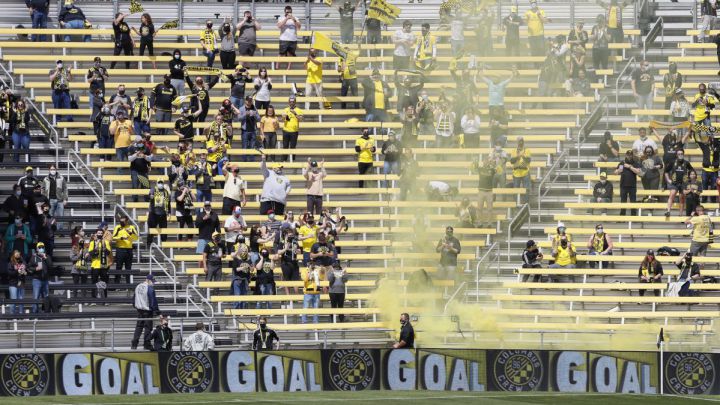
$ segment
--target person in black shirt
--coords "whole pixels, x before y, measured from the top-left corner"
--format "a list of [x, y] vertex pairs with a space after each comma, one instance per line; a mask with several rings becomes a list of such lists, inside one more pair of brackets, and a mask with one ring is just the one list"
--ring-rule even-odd
[[517, 13], [517, 6], [511, 6], [510, 14], [503, 19], [502, 24], [506, 33], [505, 37], [506, 55], [511, 56], [519, 56], [520, 54], [519, 50], [520, 40], [519, 28], [522, 23], [522, 18]]
[[[402, 146], [397, 139], [395, 134], [393, 131], [389, 131], [388, 136], [388, 140], [383, 143], [381, 150], [381, 152], [384, 156], [384, 162], [383, 173], [384, 175], [393, 174], [399, 174], [400, 170], [400, 162]], [[387, 187], [390, 183], [383, 181], [383, 187]]]
[[185, 78], [188, 87], [195, 96], [191, 98], [190, 106], [193, 116], [197, 117], [196, 122], [204, 122], [208, 114], [209, 109], [210, 97], [209, 90], [213, 88], [218, 83], [220, 76], [212, 76], [209, 83], [205, 85], [203, 78], [199, 76], [195, 77], [195, 82], [193, 83], [188, 74]]
[[338, 11], [340, 16], [340, 20], [341, 42], [344, 44], [350, 44], [353, 42], [354, 30], [354, 24], [353, 17], [356, 7], [352, 5], [351, 1], [345, 1], [342, 6], [338, 8]]
[[[41, 28], [47, 28], [49, 8], [49, 0], [25, 0], [26, 5], [30, 12], [32, 23], [32, 29]], [[48, 39], [45, 34], [37, 35], [32, 33], [31, 40], [34, 42], [44, 42]]]
[[[636, 203], [637, 183], [637, 176], [640, 172], [640, 168], [631, 149], [626, 152], [625, 160], [619, 164], [614, 173], [620, 175], [620, 192], [621, 202], [624, 203], [628, 202], [632, 203]], [[636, 209], [632, 209], [630, 214], [634, 216], [638, 214]], [[620, 215], [626, 215], [626, 210], [624, 208], [620, 210]]]
[[222, 241], [220, 233], [216, 231], [212, 235], [212, 240], [205, 245], [202, 258], [203, 262], [203, 269], [206, 276], [206, 281], [221, 281], [222, 277], [222, 262], [224, 257], [229, 253], [225, 241]]
[[18, 184], [13, 184], [13, 193], [2, 203], [2, 210], [8, 213], [8, 224], [11, 224], [16, 216], [23, 219], [27, 218], [28, 212], [28, 200], [22, 196], [21, 186]]
[[246, 83], [250, 83], [254, 80], [250, 78], [249, 73], [242, 65], [237, 65], [233, 74], [229, 75], [225, 75], [225, 79], [230, 82], [230, 95], [229, 99], [234, 107], [238, 109], [242, 107], [244, 103]]
[[[173, 196], [176, 204], [176, 216], [180, 228], [186, 227], [189, 229], [194, 226], [192, 215], [193, 211], [193, 203], [195, 200], [192, 190], [187, 184], [184, 179], [180, 179], [176, 182], [177, 186]], [[192, 240], [192, 236], [187, 234], [187, 239], [188, 241]], [[183, 236], [178, 234], [178, 240], [182, 240]]]
[[175, 124], [174, 133], [179, 136], [181, 141], [187, 141], [192, 142], [195, 134], [193, 123], [195, 118], [202, 112], [202, 110], [198, 110], [191, 114], [189, 106], [182, 106], [180, 118], [176, 120]]
[[[600, 180], [594, 185], [593, 192], [593, 196], [591, 202], [596, 203], [607, 203], [612, 202], [613, 194], [614, 191], [612, 183], [607, 181], [607, 174], [603, 171], [600, 175]], [[603, 214], [606, 214], [607, 209], [603, 209]], [[592, 208], [589, 213], [592, 214]]]
[[42, 208], [46, 203], [49, 208], [50, 203], [49, 199], [44, 195], [42, 193], [42, 187], [40, 183], [35, 185], [33, 193], [29, 200], [28, 206], [29, 212], [29, 222], [32, 235], [36, 237], [42, 218]]
[[683, 148], [676, 151], [676, 160], [670, 165], [665, 167], [665, 171], [664, 175], [667, 185], [667, 187], [670, 192], [668, 199], [667, 209], [665, 213], [666, 218], [670, 216], [671, 209], [677, 195], [681, 195], [689, 178], [689, 174], [691, 171], [695, 171], [689, 161], [685, 160]]
[[[152, 92], [150, 100], [150, 105], [155, 113], [156, 122], [170, 122], [172, 117], [172, 102], [179, 93], [171, 83], [171, 75], [165, 75], [163, 83], [156, 85]], [[165, 129], [159, 129], [157, 134], [165, 135]]]
[[183, 96], [185, 93], [185, 86], [186, 62], [182, 59], [182, 55], [180, 49], [175, 49], [173, 53], [173, 58], [169, 62], [169, 71], [170, 69], [169, 77], [170, 81], [169, 85], [172, 85], [177, 91], [178, 95]]
[[[113, 54], [114, 56], [118, 56], [122, 52], [125, 56], [129, 56], [133, 55], [134, 42], [131, 36], [131, 31], [129, 25], [123, 20], [127, 15], [123, 13], [117, 13], [112, 25], [114, 33], [115, 43]], [[114, 60], [109, 68], [114, 69], [117, 62]], [[130, 61], [125, 62], [126, 69], [130, 69]]]
[[454, 237], [454, 227], [448, 226], [444, 237], [439, 240], [436, 247], [436, 252], [440, 254], [439, 270], [441, 270], [438, 278], [445, 279], [458, 279], [457, 268], [457, 257], [461, 250], [461, 246], [459, 240]]
[[[267, 317], [261, 317], [258, 323], [259, 329], [254, 332], [252, 348], [257, 351], [272, 350], [275, 348], [279, 348], [279, 338], [275, 331], [267, 327]], [[273, 340], [277, 342], [277, 346], [273, 346]]]
[[610, 131], [605, 131], [604, 136], [603, 142], [599, 146], [599, 157], [598, 161], [604, 162], [613, 161], [619, 161], [620, 157], [620, 151], [619, 143], [613, 140]]
[[[130, 146], [129, 150], [128, 150], [130, 163], [131, 183], [133, 189], [144, 189], [146, 190], [150, 188], [149, 179], [149, 173], [151, 162], [141, 136], [137, 135], [135, 139], [135, 144]], [[134, 202], [138, 202], [138, 195], [136, 194], [132, 197]]]
[[153, 350], [158, 352], [163, 351], [172, 351], [173, 341], [173, 334], [172, 329], [168, 326], [169, 316], [160, 314], [159, 319], [159, 324], [150, 334], [148, 340]]
[[692, 253], [688, 252], [683, 256], [675, 263], [680, 271], [677, 281], [683, 283], [678, 295], [683, 297], [686, 296], [697, 295], [696, 291], [690, 291], [690, 285], [693, 283], [702, 283], [702, 277], [700, 273], [700, 269], [698, 264], [693, 262], [693, 257]]
[[[280, 264], [282, 272], [282, 281], [299, 281], [301, 280], [299, 267], [297, 259], [298, 254], [302, 254], [302, 250], [299, 245], [295, 232], [292, 228], [284, 228], [282, 232], [283, 236], [282, 243], [277, 253], [280, 257]], [[294, 286], [294, 294], [298, 294], [298, 287]], [[286, 294], [289, 294], [289, 288], [285, 287]]]
[[399, 349], [403, 348], [410, 349], [414, 348], [414, 341], [415, 335], [414, 330], [410, 322], [409, 315], [406, 313], [402, 313], [400, 318], [400, 322], [401, 326], [400, 335], [397, 343], [393, 344], [393, 349]]
[[[543, 254], [540, 252], [538, 247], [534, 240], [528, 240], [526, 244], [526, 249], [523, 251], [522, 256], [523, 263], [522, 268], [542, 268], [542, 264], [540, 262], [543, 258]], [[533, 277], [533, 282], [539, 282], [542, 278], [542, 274], [534, 274]], [[523, 283], [527, 281], [529, 277], [529, 274], [525, 274], [522, 279]]]
[[[139, 52], [140, 56], [144, 56], [146, 48], [148, 51], [149, 56], [154, 56], [154, 39], [157, 34], [151, 17], [147, 12], [141, 15], [141, 25], [138, 31], [134, 26], [132, 30], [136, 35], [140, 36], [140, 43]], [[156, 63], [154, 59], [152, 61], [153, 69], [156, 69]]]
[[[653, 250], [648, 250], [645, 257], [640, 265], [638, 272], [638, 278], [640, 283], [662, 283], [663, 269], [662, 264], [655, 259], [655, 254]], [[653, 292], [656, 297], [660, 295], [660, 289], [654, 289]], [[645, 290], [640, 288], [639, 293], [640, 297], [645, 295]]]
[[109, 77], [109, 75], [106, 68], [102, 66], [100, 56], [94, 58], [94, 66], [88, 70], [86, 77], [90, 84], [89, 89], [89, 103], [92, 107], [94, 105], [93, 100], [96, 95], [98, 90], [100, 90], [98, 97], [102, 98], [105, 93], [105, 82]]
[[[196, 218], [195, 225], [198, 230], [198, 244], [196, 250], [197, 255], [205, 252], [205, 247], [212, 239], [212, 234], [215, 232], [220, 232], [220, 223], [218, 215], [212, 211], [211, 201], [205, 201], [203, 209], [198, 211]], [[199, 267], [203, 267], [202, 261], [199, 262]]]

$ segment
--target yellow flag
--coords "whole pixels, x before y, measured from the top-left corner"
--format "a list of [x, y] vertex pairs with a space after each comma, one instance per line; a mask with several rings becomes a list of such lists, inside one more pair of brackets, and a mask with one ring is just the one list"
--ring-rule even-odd
[[332, 53], [338, 56], [342, 59], [346, 61], [348, 69], [354, 74], [358, 54], [347, 47], [342, 45], [323, 34], [318, 32], [313, 32], [312, 46], [316, 49]]
[[177, 19], [166, 22], [158, 29], [174, 29], [178, 27], [178, 21]]
[[129, 8], [130, 14], [132, 14], [139, 13], [144, 11], [144, 9], [139, 0], [130, 0], [130, 4]]
[[332, 6], [333, 2], [333, 0], [323, 0], [323, 3], [327, 5], [328, 6]]
[[391, 24], [400, 14], [401, 10], [397, 7], [391, 4], [384, 0], [372, 0], [369, 6], [368, 11], [368, 18], [374, 18], [386, 24]]

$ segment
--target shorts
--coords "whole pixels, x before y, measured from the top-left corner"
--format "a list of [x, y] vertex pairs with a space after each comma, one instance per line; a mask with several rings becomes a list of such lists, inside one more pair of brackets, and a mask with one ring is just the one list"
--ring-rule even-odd
[[297, 41], [281, 41], [283, 40], [279, 41], [279, 53], [282, 54], [290, 53], [294, 55], [296, 53], [297, 47]]
[[301, 280], [300, 276], [299, 267], [297, 262], [285, 262], [281, 262], [281, 266], [283, 281], [299, 281]]
[[196, 252], [197, 254], [201, 254], [204, 253], [204, 250], [209, 240], [199, 239], [197, 245]]
[[689, 252], [694, 256], [705, 256], [709, 243], [710, 242], [701, 242], [691, 241], [690, 247], [689, 248]]
[[669, 183], [667, 186], [668, 190], [674, 190], [680, 192], [681, 192], [684, 190], [684, 186], [681, 184], [673, 183]]

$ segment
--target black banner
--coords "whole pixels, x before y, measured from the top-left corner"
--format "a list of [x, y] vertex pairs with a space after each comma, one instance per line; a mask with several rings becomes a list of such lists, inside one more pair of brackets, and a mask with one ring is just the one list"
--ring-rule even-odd
[[387, 390], [392, 391], [426, 390], [443, 391], [530, 391], [658, 394], [660, 390], [660, 372], [662, 367], [664, 392], [677, 395], [720, 394], [717, 372], [720, 355], [701, 353], [665, 353], [662, 365], [658, 352], [624, 352], [440, 349], [338, 349], [326, 350], [195, 352], [164, 352], [40, 354], [16, 354], [0, 355], [0, 396], [154, 394], [163, 393], [339, 391]]

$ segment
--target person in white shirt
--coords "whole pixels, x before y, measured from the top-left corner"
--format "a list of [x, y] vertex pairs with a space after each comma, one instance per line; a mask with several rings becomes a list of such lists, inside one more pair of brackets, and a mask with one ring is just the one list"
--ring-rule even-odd
[[461, 118], [461, 126], [464, 136], [464, 144], [466, 148], [479, 148], [480, 140], [479, 142], [479, 137], [481, 121], [480, 117], [474, 107], [470, 106], [465, 110], [465, 114]]
[[239, 206], [243, 207], [247, 204], [245, 183], [239, 173], [240, 169], [238, 166], [232, 166], [228, 164], [222, 167], [222, 171], [225, 178], [225, 183], [223, 193], [223, 198], [222, 215], [231, 215], [234, 206]]
[[[301, 27], [301, 23], [292, 13], [292, 7], [286, 6], [284, 10], [284, 17], [278, 19], [277, 27], [280, 29], [279, 46], [279, 54], [282, 56], [291, 56], [295, 58], [296, 54], [298, 37], [297, 34]], [[287, 69], [291, 69], [291, 63], [288, 61]]]
[[410, 65], [410, 60], [415, 42], [415, 35], [411, 32], [412, 28], [412, 22], [409, 20], [404, 20], [402, 28], [396, 31], [393, 36], [393, 42], [395, 46], [395, 49], [393, 53], [393, 68], [397, 70], [400, 69], [408, 69]]
[[196, 332], [192, 334], [185, 339], [183, 343], [183, 350], [188, 351], [205, 351], [214, 350], [215, 346], [214, 342], [214, 338], [209, 334], [205, 332], [205, 324], [199, 321], [196, 325]]
[[653, 148], [653, 150], [658, 150], [657, 144], [655, 141], [647, 137], [647, 130], [644, 128], [639, 128], [639, 138], [634, 141], [632, 147], [633, 152], [635, 156], [643, 156], [645, 149], [649, 146]]
[[233, 208], [232, 215], [227, 218], [224, 223], [226, 246], [228, 250], [228, 253], [232, 253], [238, 237], [247, 228], [247, 224], [241, 214], [242, 212], [240, 205]]

